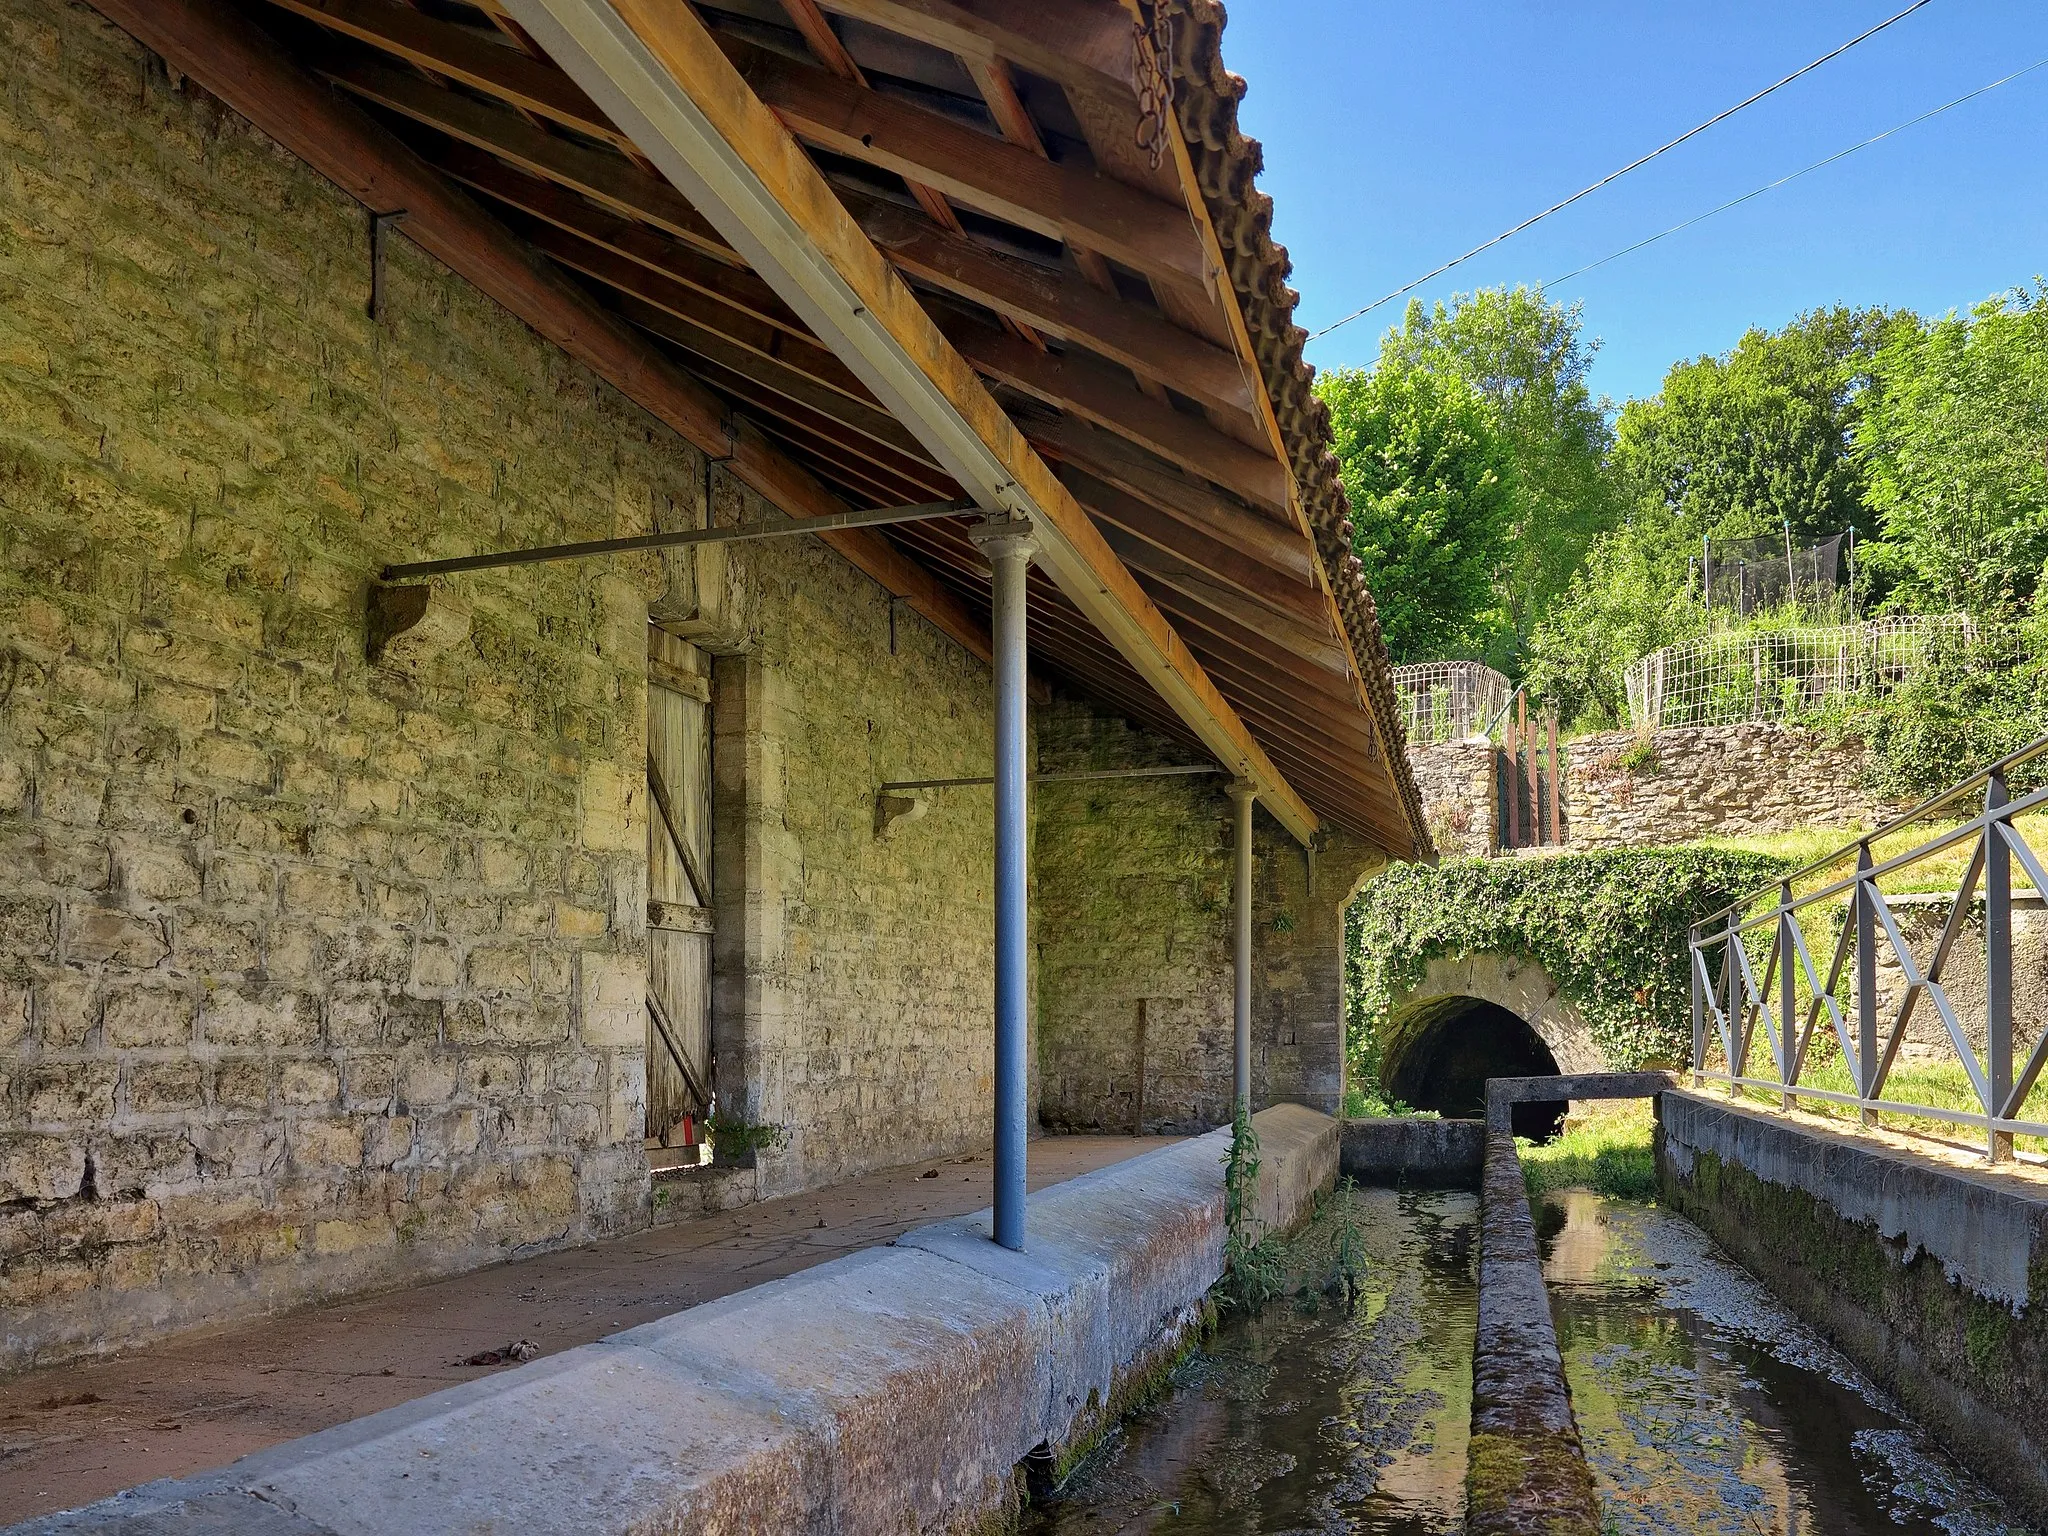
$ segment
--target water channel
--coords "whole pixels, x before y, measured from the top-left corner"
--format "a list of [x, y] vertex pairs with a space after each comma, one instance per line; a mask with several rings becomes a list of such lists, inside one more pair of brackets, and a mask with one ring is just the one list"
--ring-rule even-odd
[[[1466, 1193], [1364, 1189], [1334, 1196], [1294, 1247], [1289, 1268], [1310, 1292], [1227, 1324], [1172, 1374], [1159, 1398], [1129, 1419], [1052, 1495], [1033, 1503], [1021, 1526], [1027, 1536], [1135, 1536], [1139, 1533], [1362, 1533], [1366, 1536], [1436, 1536], [1461, 1530], [1476, 1298], [1476, 1198]], [[1760, 1536], [2029, 1536], [2000, 1506], [1841, 1356], [1792, 1317], [1689, 1223], [1660, 1209], [1572, 1190], [1539, 1198], [1535, 1207], [1560, 1344], [1586, 1449], [1607, 1506], [1607, 1529], [1623, 1534]], [[1368, 1259], [1354, 1304], [1320, 1291], [1347, 1236]]]

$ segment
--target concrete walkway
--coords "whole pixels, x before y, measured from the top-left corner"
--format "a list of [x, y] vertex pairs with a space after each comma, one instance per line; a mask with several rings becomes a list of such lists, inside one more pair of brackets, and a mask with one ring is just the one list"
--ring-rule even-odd
[[[0, 1385], [0, 1526], [85, 1503], [144, 1481], [192, 1473], [500, 1369], [462, 1362], [521, 1340], [552, 1354], [893, 1238], [914, 1227], [983, 1209], [991, 1200], [991, 1165], [986, 1152], [880, 1172], [839, 1186], [358, 1301], [294, 1313], [91, 1362], [33, 1372]], [[1029, 1150], [1034, 1190], [1169, 1144], [1171, 1138], [1059, 1136], [1034, 1141]]]

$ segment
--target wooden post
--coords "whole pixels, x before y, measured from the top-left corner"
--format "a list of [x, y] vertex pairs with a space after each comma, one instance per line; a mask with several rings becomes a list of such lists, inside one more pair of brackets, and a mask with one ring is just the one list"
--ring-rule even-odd
[[1521, 846], [1519, 810], [1518, 761], [1518, 745], [1514, 720], [1511, 714], [1504, 722], [1504, 738], [1505, 770], [1506, 847], [1511, 850]]
[[1553, 710], [1547, 717], [1549, 773], [1548, 807], [1550, 826], [1550, 842], [1554, 845], [1562, 845], [1564, 841], [1561, 824], [1560, 805], [1562, 771], [1559, 756], [1559, 728], [1556, 714]]

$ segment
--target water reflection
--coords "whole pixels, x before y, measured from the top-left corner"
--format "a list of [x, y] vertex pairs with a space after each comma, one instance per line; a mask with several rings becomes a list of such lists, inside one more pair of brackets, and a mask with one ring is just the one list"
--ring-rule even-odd
[[1028, 1510], [1020, 1528], [1030, 1536], [1105, 1536], [1115, 1533], [1365, 1533], [1369, 1536], [1439, 1536], [1461, 1530], [1476, 1302], [1474, 1247], [1475, 1198], [1468, 1194], [1361, 1190], [1332, 1198], [1319, 1220], [1291, 1247], [1290, 1270], [1311, 1283], [1328, 1275], [1346, 1219], [1370, 1261], [1357, 1303], [1278, 1301], [1257, 1318], [1226, 1322], [1211, 1344], [1176, 1370], [1165, 1397], [1127, 1422], [1052, 1498]]
[[1754, 1279], [1720, 1254], [1697, 1227], [1662, 1210], [1569, 1190], [1543, 1199], [1537, 1213], [1556, 1326], [1581, 1434], [1607, 1504], [1610, 1529], [1623, 1533], [1727, 1533], [1731, 1536], [1962, 1536], [2025, 1535], [1990, 1494], [1968, 1476], [1845, 1358], [1783, 1309]]

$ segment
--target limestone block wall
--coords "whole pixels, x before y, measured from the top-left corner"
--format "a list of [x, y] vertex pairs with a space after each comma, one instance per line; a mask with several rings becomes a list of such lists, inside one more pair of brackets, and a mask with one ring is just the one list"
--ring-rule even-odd
[[0, 925], [0, 1292], [6, 1365], [248, 1307], [481, 1262], [643, 1220], [644, 589], [591, 561], [467, 579], [467, 637], [406, 673], [365, 662], [363, 612], [370, 577], [391, 558], [629, 532], [701, 494], [698, 456], [400, 238], [389, 249], [387, 316], [368, 320], [365, 212], [213, 103], [173, 84], [125, 35], [64, 0], [7, 0], [0, 13], [9, 59], [0, 107]]
[[1739, 836], [1813, 826], [1875, 825], [1888, 811], [1861, 787], [1862, 748], [1832, 743], [1815, 731], [1773, 722], [1753, 722], [1734, 725], [1661, 729], [1644, 738], [1627, 731], [1581, 737], [1569, 744], [1564, 799], [1569, 846], [1579, 848], [1668, 845], [1710, 836]]
[[720, 1100], [745, 1118], [786, 1128], [789, 1144], [760, 1158], [762, 1194], [809, 1187], [870, 1169], [988, 1144], [991, 1133], [993, 1041], [993, 806], [985, 786], [930, 791], [918, 816], [877, 835], [876, 787], [883, 782], [987, 774], [994, 750], [990, 684], [986, 666], [899, 604], [892, 620], [890, 596], [821, 545], [778, 541], [754, 561], [760, 630], [755, 649], [714, 663], [714, 1048]]
[[1423, 803], [1425, 819], [1442, 858], [1481, 858], [1498, 851], [1499, 756], [1496, 747], [1487, 739], [1438, 743], [1409, 749], [1407, 756]]
[[[1229, 1120], [1233, 1069], [1232, 806], [1221, 776], [1043, 783], [1034, 787], [1034, 935], [1040, 1118], [1049, 1129], [1158, 1132], [1206, 1129]], [[1293, 1100], [1333, 1112], [1342, 1101], [1341, 909], [1365, 876], [1384, 866], [1384, 855], [1334, 830], [1312, 860], [1276, 823], [1255, 815], [1253, 1095], [1255, 1105]], [[1070, 699], [1035, 712], [1040, 771], [1076, 771], [1199, 761], [1190, 750]]]

